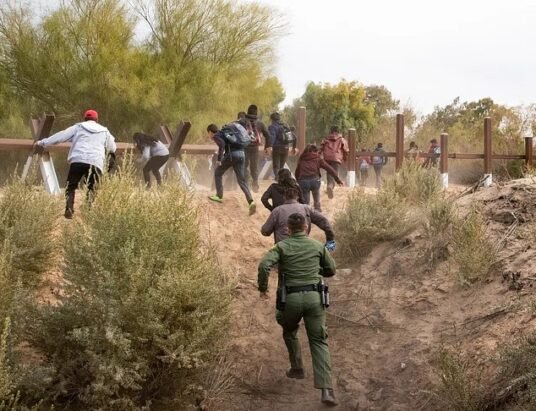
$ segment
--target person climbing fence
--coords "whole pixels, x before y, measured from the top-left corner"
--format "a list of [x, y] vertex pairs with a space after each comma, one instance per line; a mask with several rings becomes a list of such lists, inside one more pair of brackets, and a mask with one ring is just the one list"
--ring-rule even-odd
[[169, 149], [160, 141], [155, 137], [139, 132], [133, 134], [133, 139], [136, 147], [141, 154], [140, 160], [145, 163], [143, 167], [143, 174], [145, 183], [147, 188], [150, 188], [151, 184], [151, 172], [154, 176], [158, 185], [161, 185], [162, 178], [160, 170], [166, 163], [169, 159]]

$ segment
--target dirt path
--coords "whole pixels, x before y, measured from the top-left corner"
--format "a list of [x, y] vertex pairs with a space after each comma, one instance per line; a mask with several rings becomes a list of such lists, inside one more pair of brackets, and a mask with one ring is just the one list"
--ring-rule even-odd
[[[521, 330], [534, 329], [531, 313], [509, 309], [512, 300], [531, 296], [533, 289], [514, 295], [495, 277], [476, 288], [464, 290], [457, 285], [449, 263], [445, 263], [430, 273], [422, 256], [426, 241], [417, 231], [402, 242], [381, 244], [361, 263], [347, 266], [339, 264], [337, 276], [330, 281], [332, 304], [328, 312], [329, 341], [333, 362], [334, 383], [341, 410], [414, 410], [442, 409], [432, 406], [433, 399], [429, 392], [435, 377], [431, 370], [438, 351], [443, 344], [463, 344], [463, 349], [482, 357], [494, 351], [505, 335], [512, 336]], [[272, 244], [272, 238], [263, 238], [258, 230], [269, 214], [260, 203], [258, 194], [259, 213], [248, 218], [245, 200], [241, 192], [227, 193], [224, 204], [211, 204], [205, 199], [208, 191], [198, 193], [202, 207], [201, 224], [216, 251], [221, 264], [237, 273], [239, 278], [233, 312], [232, 358], [235, 364], [233, 371], [236, 382], [234, 389], [223, 400], [220, 410], [313, 410], [326, 409], [319, 403], [319, 393], [313, 387], [309, 352], [303, 326], [300, 332], [307, 378], [302, 381], [286, 379], [284, 372], [289, 366], [280, 328], [275, 321], [274, 301], [275, 275], [270, 279], [271, 301], [261, 301], [256, 290], [257, 264], [262, 255]], [[334, 201], [322, 196], [323, 209], [330, 218], [342, 208], [349, 189], [338, 189]], [[534, 252], [526, 249], [508, 261], [507, 265], [513, 269], [534, 257]], [[522, 247], [513, 242], [500, 251], [504, 254]], [[313, 237], [323, 240], [321, 232], [313, 231]], [[483, 363], [483, 372], [491, 366]]]

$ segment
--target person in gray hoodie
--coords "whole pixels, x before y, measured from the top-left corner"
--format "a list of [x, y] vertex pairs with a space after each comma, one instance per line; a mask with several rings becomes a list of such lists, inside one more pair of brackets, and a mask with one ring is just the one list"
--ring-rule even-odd
[[49, 146], [65, 142], [71, 142], [71, 147], [68, 156], [68, 161], [70, 165], [67, 178], [67, 185], [65, 193], [66, 201], [65, 218], [71, 219], [74, 211], [75, 192], [81, 180], [85, 178], [87, 183], [88, 191], [88, 200], [92, 198], [94, 194], [95, 184], [99, 181], [107, 155], [115, 153], [116, 149], [115, 139], [108, 129], [98, 123], [98, 113], [94, 110], [87, 110], [84, 115], [84, 121], [76, 124], [36, 143], [40, 148], [45, 149]]

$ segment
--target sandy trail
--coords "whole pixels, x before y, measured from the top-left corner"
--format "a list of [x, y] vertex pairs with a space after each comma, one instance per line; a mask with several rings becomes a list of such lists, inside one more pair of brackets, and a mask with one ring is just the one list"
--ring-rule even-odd
[[[503, 339], [534, 328], [531, 314], [522, 310], [500, 309], [511, 305], [512, 299], [531, 298], [532, 288], [516, 295], [509, 292], [497, 274], [488, 281], [466, 291], [457, 285], [450, 263], [443, 263], [430, 273], [422, 259], [427, 239], [417, 230], [401, 242], [379, 244], [361, 263], [339, 264], [337, 276], [330, 281], [332, 304], [328, 311], [329, 343], [332, 356], [334, 383], [341, 410], [391, 410], [442, 409], [434, 405], [429, 391], [436, 379], [431, 368], [442, 344], [458, 344], [477, 358], [483, 358], [493, 352]], [[226, 192], [224, 204], [211, 204], [205, 197], [210, 193], [201, 191], [197, 196], [202, 205], [201, 222], [205, 236], [209, 238], [222, 265], [238, 273], [239, 281], [233, 306], [233, 334], [231, 344], [231, 355], [235, 365], [232, 372], [236, 380], [235, 386], [215, 409], [228, 410], [313, 410], [326, 409], [319, 403], [319, 392], [313, 388], [310, 357], [303, 325], [299, 331], [306, 368], [306, 379], [301, 381], [287, 379], [284, 373], [289, 364], [280, 328], [275, 321], [274, 292], [276, 279], [273, 274], [270, 279], [271, 301], [260, 300], [256, 291], [257, 265], [263, 254], [273, 243], [271, 238], [261, 237], [259, 228], [269, 215], [260, 203], [260, 194], [255, 195], [259, 212], [250, 218], [247, 214], [246, 202], [241, 192]], [[509, 242], [501, 251], [501, 255], [514, 252], [515, 256], [504, 261], [510, 269], [524, 267], [523, 277], [532, 275], [525, 262], [536, 256], [532, 250], [523, 250], [523, 239]], [[322, 207], [330, 218], [342, 209], [350, 188], [338, 188], [334, 199], [330, 200], [322, 192]], [[501, 196], [498, 189], [488, 189], [489, 202]], [[498, 236], [507, 228], [499, 224], [491, 235]], [[314, 228], [312, 236], [323, 241], [323, 234]], [[462, 200], [469, 204], [483, 194], [477, 193], [475, 197]], [[492, 368], [488, 363], [482, 363], [483, 373]]]

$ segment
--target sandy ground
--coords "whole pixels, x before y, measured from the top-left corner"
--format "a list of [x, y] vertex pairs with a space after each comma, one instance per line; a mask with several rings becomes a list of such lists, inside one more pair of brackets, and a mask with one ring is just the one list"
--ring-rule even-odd
[[[482, 366], [482, 375], [490, 374], [494, 366], [488, 360], [499, 345], [535, 328], [534, 316], [528, 306], [533, 294], [531, 278], [536, 270], [530, 263], [536, 255], [528, 243], [524, 228], [536, 213], [534, 202], [536, 187], [530, 180], [509, 186], [488, 188], [461, 198], [458, 202], [465, 210], [478, 201], [490, 222], [489, 235], [499, 245], [497, 255], [498, 267], [488, 280], [467, 289], [461, 288], [456, 281], [455, 268], [447, 261], [430, 270], [423, 256], [428, 241], [418, 229], [399, 242], [382, 243], [362, 262], [339, 265], [337, 276], [330, 281], [332, 304], [328, 311], [329, 341], [333, 364], [334, 385], [342, 410], [423, 410], [444, 409], [430, 392], [437, 378], [432, 370], [441, 346], [455, 346], [472, 356]], [[274, 302], [275, 276], [270, 279], [271, 301], [260, 300], [256, 290], [257, 264], [263, 254], [273, 243], [271, 238], [262, 237], [259, 230], [269, 213], [260, 205], [260, 194], [254, 195], [259, 205], [257, 214], [248, 217], [245, 198], [241, 192], [227, 192], [223, 204], [211, 204], [205, 197], [211, 192], [200, 190], [198, 198], [201, 205], [201, 225], [205, 235], [215, 249], [222, 265], [237, 274], [239, 279], [233, 306], [233, 337], [231, 343], [232, 372], [236, 382], [233, 389], [212, 409], [228, 410], [320, 410], [319, 393], [313, 387], [309, 352], [303, 326], [300, 332], [306, 367], [306, 379], [301, 381], [287, 379], [284, 374], [288, 366], [287, 354], [275, 316]], [[332, 201], [322, 194], [322, 207], [331, 219], [343, 208], [349, 188], [338, 188]], [[520, 291], [511, 291], [501, 276], [507, 270], [520, 270], [525, 287]], [[511, 236], [503, 238], [513, 222], [510, 211], [517, 215], [518, 225]], [[313, 236], [322, 241], [323, 233], [313, 229]], [[452, 187], [452, 192], [460, 193], [463, 187]]]

